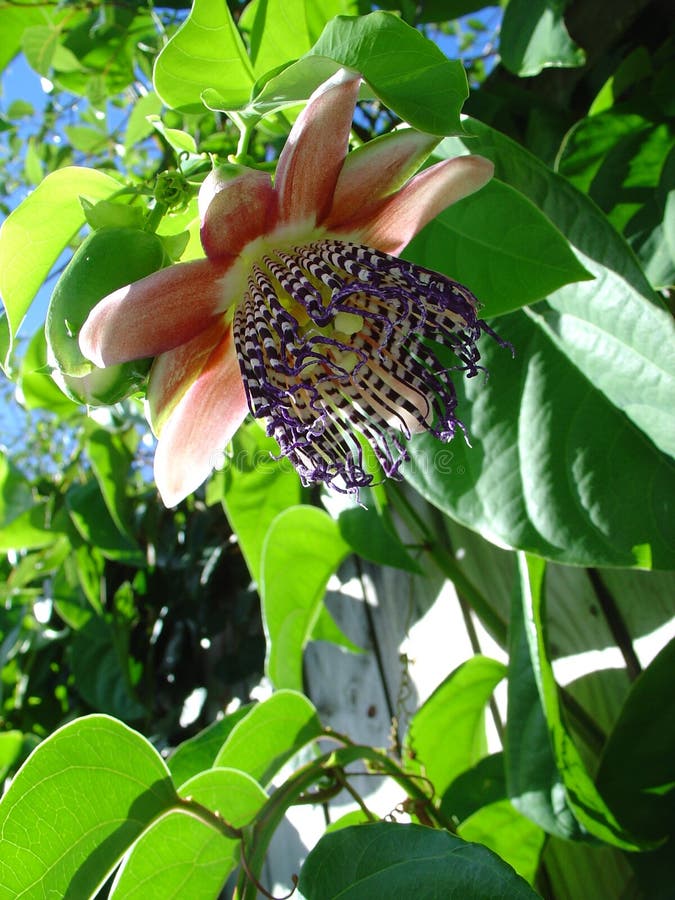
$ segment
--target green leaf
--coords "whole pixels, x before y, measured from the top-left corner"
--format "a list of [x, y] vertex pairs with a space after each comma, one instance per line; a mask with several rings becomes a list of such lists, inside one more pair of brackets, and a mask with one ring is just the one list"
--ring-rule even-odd
[[565, 839], [581, 839], [586, 833], [577, 820], [567, 798], [564, 783], [558, 769], [549, 732], [549, 727], [537, 677], [538, 660], [531, 650], [530, 636], [525, 619], [525, 605], [520, 595], [511, 605], [509, 633], [508, 716], [506, 724], [505, 765], [507, 792], [513, 807], [547, 832]]
[[353, 551], [369, 561], [420, 574], [422, 569], [409, 553], [393, 526], [387, 518], [381, 515], [375, 504], [372, 502], [365, 507], [357, 506], [343, 510], [339, 515], [338, 524], [341, 537], [349, 544]]
[[77, 691], [92, 708], [127, 721], [138, 721], [148, 712], [134, 695], [131, 687], [129, 673], [129, 660], [124, 647], [118, 646], [119, 638], [109, 621], [99, 616], [91, 616], [73, 637], [70, 647], [70, 664]]
[[[101, 428], [96, 428], [86, 441], [85, 448], [108, 511], [117, 529], [132, 542], [134, 541], [132, 526], [132, 501], [127, 492], [129, 470], [134, 457], [122, 435], [112, 433]], [[133, 444], [137, 444], [137, 434], [133, 432]]]
[[82, 204], [88, 225], [94, 230], [105, 228], [126, 228], [138, 230], [142, 230], [145, 218], [144, 210], [139, 206], [131, 206], [127, 204], [105, 200], [99, 201], [93, 204], [82, 198]]
[[538, 897], [521, 877], [494, 854], [483, 846], [467, 843], [450, 833], [421, 826], [381, 822], [373, 824], [350, 826], [324, 836], [310, 853], [301, 871], [298, 887], [302, 894], [315, 900], [328, 900], [338, 897], [348, 900], [371, 900], [375, 897], [414, 897], [418, 900], [436, 900], [440, 897], [460, 897], [464, 900], [484, 900], [488, 897], [506, 900], [527, 900]]
[[[131, 850], [118, 875], [111, 896], [121, 898], [148, 898], [148, 884], [152, 883], [152, 896], [177, 899], [189, 895], [200, 898], [217, 897], [228, 876], [240, 862], [240, 841], [224, 834], [217, 819], [207, 822], [187, 806], [181, 810], [173, 810], [163, 816], [144, 833]], [[217, 813], [228, 827], [240, 828], [249, 824], [268, 798], [260, 786], [248, 775], [232, 769], [212, 769], [189, 780], [179, 792], [184, 798]]]
[[595, 787], [586, 769], [578, 750], [563, 721], [557, 687], [547, 650], [544, 624], [545, 610], [544, 576], [545, 564], [542, 559], [519, 553], [520, 595], [518, 599], [522, 604], [523, 623], [540, 701], [546, 720], [556, 766], [564, 788], [564, 799], [579, 823], [588, 833], [611, 845], [629, 850], [640, 849], [640, 845], [618, 822]]
[[32, 508], [35, 502], [33, 492], [30, 483], [5, 453], [0, 453], [0, 524], [3, 528], [19, 516]]
[[194, 137], [189, 132], [174, 128], [168, 128], [157, 115], [151, 115], [147, 117], [153, 128], [155, 130], [164, 137], [176, 154], [186, 153], [191, 154], [195, 154], [197, 149]]
[[246, 104], [254, 79], [252, 69], [245, 47], [227, 6], [218, 0], [195, 0], [188, 17], [162, 50], [156, 60], [153, 76], [155, 91], [165, 105], [186, 112], [203, 112], [201, 94], [207, 88], [214, 89], [220, 94], [228, 108], [237, 108]]
[[339, 16], [328, 24], [317, 42], [307, 55], [267, 81], [256, 86], [257, 91], [246, 111], [261, 115], [283, 106], [306, 99], [317, 86], [342, 66], [361, 73], [376, 96], [398, 115], [419, 130], [434, 134], [449, 134], [463, 131], [458, 115], [469, 91], [461, 62], [447, 59], [436, 45], [392, 13], [378, 11], [362, 17]]
[[150, 92], [135, 102], [128, 120], [124, 138], [124, 147], [127, 152], [147, 138], [153, 133], [154, 128], [149, 118], [153, 116], [159, 116], [162, 108], [162, 102], [155, 92]]
[[506, 780], [504, 768], [504, 752], [498, 752], [481, 758], [477, 763], [457, 776], [443, 794], [440, 806], [441, 811], [449, 818], [457, 822], [463, 821], [483, 807], [497, 802], [506, 798]]
[[0, 733], [0, 783], [3, 783], [7, 775], [11, 770], [19, 757], [23, 748], [24, 736], [22, 732], [17, 730], [11, 730]]
[[459, 825], [458, 833], [461, 838], [484, 846], [491, 850], [512, 867], [523, 878], [530, 884], [534, 884], [545, 839], [545, 832], [526, 817], [520, 814], [506, 798], [482, 807]]
[[[235, 828], [242, 828], [250, 823], [268, 800], [268, 796], [258, 782], [244, 772], [232, 768], [214, 767], [191, 778], [180, 788], [179, 793], [183, 798], [190, 799], [216, 813], [229, 825]], [[238, 847], [239, 841], [231, 842]]]
[[277, 515], [286, 509], [301, 503], [302, 491], [300, 480], [295, 469], [286, 458], [274, 459], [280, 453], [276, 440], [266, 437], [257, 420], [246, 424], [237, 431], [232, 443], [232, 455], [227, 464], [223, 475], [222, 502], [229, 522], [236, 535], [253, 580], [259, 584], [263, 547], [268, 529]]
[[[499, 321], [499, 334], [518, 349], [515, 359], [487, 337], [481, 344], [482, 363], [491, 376], [458, 383], [458, 414], [467, 427], [471, 448], [459, 436], [452, 442], [452, 451], [427, 434], [409, 442], [412, 462], [404, 467], [405, 476], [432, 504], [495, 543], [534, 552], [549, 559], [579, 565], [637, 566], [670, 569], [675, 563], [675, 532], [668, 499], [672, 495], [675, 468], [563, 355], [524, 312], [515, 312]], [[434, 460], [453, 452], [453, 471], [449, 473]]]
[[28, 63], [39, 75], [48, 76], [51, 72], [52, 60], [59, 44], [61, 34], [59, 29], [55, 27], [41, 24], [26, 28], [22, 37], [22, 49]]
[[0, 72], [4, 70], [7, 65], [20, 50], [23, 36], [30, 27], [44, 23], [44, 10], [33, 6], [23, 5], [21, 6], [7, 6], [0, 9], [0, 32], [3, 38], [0, 44]]
[[506, 667], [498, 661], [481, 656], [475, 656], [460, 666], [446, 678], [415, 714], [410, 723], [404, 744], [404, 752], [410, 768], [422, 774], [431, 781], [438, 796], [443, 794], [456, 777], [474, 765], [487, 751], [485, 728], [485, 708], [496, 686], [506, 674]]
[[260, 588], [263, 619], [267, 638], [266, 671], [274, 686], [302, 690], [302, 652], [310, 639], [321, 612], [327, 581], [351, 550], [342, 537], [337, 524], [325, 511], [309, 506], [296, 506], [288, 509], [278, 515], [268, 530], [262, 554]]
[[322, 727], [314, 707], [304, 695], [293, 691], [281, 690], [256, 706], [235, 725], [214, 761], [214, 768], [234, 768], [246, 773], [263, 785], [267, 784], [283, 764], [296, 752], [309, 742], [322, 734]]
[[10, 524], [3, 526], [0, 530], [0, 551], [34, 549], [51, 545], [61, 531], [51, 519], [51, 505], [47, 503], [36, 503], [29, 509], [15, 517]]
[[38, 746], [15, 777], [0, 804], [0, 831], [3, 836], [3, 851], [0, 857], [0, 898], [45, 896], [51, 893], [59, 896], [88, 897], [95, 894], [126, 850], [148, 825], [177, 801], [167, 770], [159, 755], [143, 737], [120, 723], [105, 716], [94, 715], [71, 722], [55, 732]]
[[167, 811], [142, 834], [125, 860], [115, 880], [110, 896], [119, 900], [146, 900], [160, 897], [164, 900], [179, 900], [188, 894], [201, 900], [217, 900], [228, 875], [235, 865], [232, 846], [237, 847], [238, 843], [229, 839], [213, 826], [205, 822], [186, 809]]
[[167, 765], [176, 784], [181, 785], [201, 772], [212, 767], [219, 751], [235, 725], [252, 709], [251, 705], [247, 704], [213, 723], [193, 737], [181, 743], [167, 759]]
[[[49, 174], [39, 186], [5, 219], [0, 230], [0, 294], [6, 310], [10, 339], [7, 356], [11, 350], [15, 335], [35, 295], [62, 251], [84, 222], [85, 218], [79, 198], [83, 196], [93, 201], [108, 198], [121, 188], [119, 181], [99, 170], [69, 167]], [[1, 364], [8, 365], [6, 358]]]
[[517, 190], [495, 179], [468, 200], [449, 207], [433, 220], [410, 244], [402, 256], [445, 274], [469, 287], [484, 306], [481, 315], [485, 317], [500, 315], [541, 299], [569, 282], [593, 279], [576, 258], [567, 240], [536, 206]]
[[602, 391], [613, 405], [620, 409], [664, 452], [675, 454], [675, 413], [672, 402], [675, 385], [674, 323], [669, 312], [650, 286], [626, 243], [592, 202], [523, 148], [500, 133], [473, 120], [464, 122], [472, 140], [448, 139], [440, 146], [446, 155], [453, 156], [463, 152], [483, 154], [495, 162], [497, 176], [527, 196], [566, 236], [586, 269], [595, 277], [595, 281], [577, 283], [563, 287], [548, 298], [548, 305], [538, 305], [536, 322], [596, 388]]
[[44, 330], [41, 326], [33, 336], [21, 359], [19, 374], [17, 381], [23, 396], [23, 405], [28, 409], [46, 409], [57, 414], [65, 419], [80, 411], [80, 406], [64, 395], [54, 382], [47, 361], [47, 346]]
[[135, 542], [119, 530], [107, 509], [106, 504], [98, 484], [93, 480], [85, 484], [71, 486], [66, 495], [66, 504], [72, 520], [81, 537], [91, 545], [97, 547], [106, 558], [139, 564], [143, 561], [143, 555]]
[[564, 23], [563, 12], [565, 3], [560, 0], [509, 0], [505, 10], [500, 32], [500, 55], [504, 66], [518, 76], [535, 76], [545, 67], [578, 67], [585, 63], [585, 53], [571, 39]]
[[341, 14], [356, 15], [358, 4], [355, 0], [252, 0], [244, 9], [238, 23], [239, 29], [247, 34], [251, 60], [256, 76], [261, 76], [273, 69], [277, 69], [307, 52], [318, 38], [326, 24], [333, 18]]
[[597, 786], [620, 821], [634, 832], [653, 841], [675, 832], [675, 700], [672, 689], [675, 666], [675, 639], [669, 642], [633, 684], [617, 722], [605, 746], [597, 775]]

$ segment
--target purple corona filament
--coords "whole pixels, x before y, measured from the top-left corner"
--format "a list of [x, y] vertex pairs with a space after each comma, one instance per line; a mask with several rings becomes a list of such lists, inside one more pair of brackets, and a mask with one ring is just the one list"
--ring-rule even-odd
[[[329, 239], [287, 250], [269, 251], [252, 271], [245, 296], [234, 316], [233, 333], [248, 404], [254, 416], [266, 419], [266, 429], [297, 469], [305, 484], [320, 481], [337, 491], [355, 492], [373, 482], [373, 476], [365, 468], [361, 443], [355, 433], [360, 433], [372, 446], [386, 477], [397, 476], [408, 454], [396, 431], [408, 437], [425, 430], [448, 442], [461, 424], [455, 416], [457, 397], [449, 372], [461, 372], [471, 378], [481, 370], [476, 342], [483, 332], [494, 334], [476, 315], [477, 300], [465, 287], [447, 277], [360, 244]], [[457, 362], [449, 369], [441, 363], [433, 347], [434, 341], [453, 349]]]

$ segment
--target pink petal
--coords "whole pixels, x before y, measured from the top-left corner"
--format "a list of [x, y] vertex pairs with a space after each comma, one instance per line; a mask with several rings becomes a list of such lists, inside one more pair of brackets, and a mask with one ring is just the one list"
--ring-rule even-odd
[[334, 189], [347, 152], [353, 114], [360, 84], [360, 76], [346, 69], [341, 69], [312, 94], [307, 106], [296, 120], [279, 159], [275, 184], [279, 196], [280, 218], [283, 222], [301, 222], [313, 225], [322, 220], [330, 208]]
[[440, 140], [437, 136], [430, 135], [408, 128], [372, 140], [350, 153], [347, 157], [340, 173], [334, 194], [333, 205], [324, 224], [330, 228], [354, 217], [355, 210], [364, 217], [385, 197], [402, 187], [415, 172]]
[[426, 224], [448, 206], [460, 200], [484, 186], [491, 179], [494, 169], [492, 162], [480, 156], [463, 156], [440, 162], [415, 176], [400, 191], [383, 201], [375, 211], [371, 209], [367, 215], [358, 214], [351, 220], [331, 229], [335, 233], [346, 233], [365, 244], [394, 255], [398, 254]]
[[82, 353], [99, 367], [103, 367], [135, 359], [154, 356], [188, 341], [211, 324], [214, 318], [226, 310], [234, 298], [227, 290], [224, 282], [230, 265], [218, 265], [204, 259], [172, 265], [108, 295], [94, 307], [80, 332], [79, 342]]
[[153, 365], [148, 393], [149, 405], [154, 408], [155, 422], [162, 422], [154, 463], [155, 480], [164, 504], [168, 507], [176, 505], [203, 483], [215, 466], [222, 461], [222, 453], [249, 411], [240, 373], [231, 329], [214, 328], [187, 345], [162, 355]]
[[207, 256], [213, 260], [224, 259], [238, 254], [248, 243], [274, 227], [277, 214], [276, 204], [277, 198], [269, 174], [258, 170], [246, 169], [228, 180], [226, 171], [214, 170], [206, 178], [199, 192], [199, 206], [201, 222], [201, 241]]

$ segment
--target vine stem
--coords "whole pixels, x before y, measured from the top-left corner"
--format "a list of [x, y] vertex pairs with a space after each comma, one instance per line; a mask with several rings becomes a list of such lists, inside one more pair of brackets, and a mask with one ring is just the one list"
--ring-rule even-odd
[[[324, 754], [299, 769], [280, 787], [275, 791], [258, 814], [251, 828], [247, 829], [249, 837], [244, 841], [248, 844], [245, 850], [248, 870], [257, 878], [265, 858], [270, 841], [289, 807], [297, 804], [315, 782], [327, 778], [338, 781], [343, 787], [341, 779], [345, 778], [345, 767], [359, 761], [368, 764], [377, 774], [390, 777], [403, 788], [408, 797], [420, 805], [434, 825], [452, 832], [456, 830], [452, 822], [436, 808], [430, 795], [421, 788], [415, 773], [407, 773], [393, 760], [384, 753], [372, 747], [353, 744], [348, 738], [328, 729], [324, 736], [344, 745]], [[255, 900], [256, 888], [253, 880], [243, 871], [240, 877], [235, 894], [236, 900]]]
[[247, 120], [236, 112], [230, 111], [228, 114], [239, 131], [239, 139], [236, 153], [230, 157], [230, 162], [237, 164], [245, 164], [248, 157], [248, 151], [251, 138], [254, 128], [250, 121]]

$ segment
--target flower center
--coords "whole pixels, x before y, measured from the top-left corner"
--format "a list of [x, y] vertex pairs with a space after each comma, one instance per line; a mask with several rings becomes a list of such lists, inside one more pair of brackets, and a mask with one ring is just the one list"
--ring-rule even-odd
[[[361, 435], [371, 444], [386, 476], [396, 475], [407, 454], [399, 436], [428, 430], [444, 440], [450, 440], [458, 423], [455, 416], [456, 396], [449, 372], [460, 370], [471, 376], [479, 371], [476, 340], [487, 327], [476, 316], [477, 301], [467, 289], [447, 277], [361, 245], [328, 238], [288, 249], [265, 250], [250, 267], [245, 296], [234, 314], [233, 330], [244, 385], [252, 415], [267, 419], [267, 431], [297, 468], [305, 482], [321, 481], [338, 490], [354, 492], [372, 482], [373, 475], [365, 469]], [[450, 368], [440, 362], [433, 343], [448, 346], [455, 354]]]

